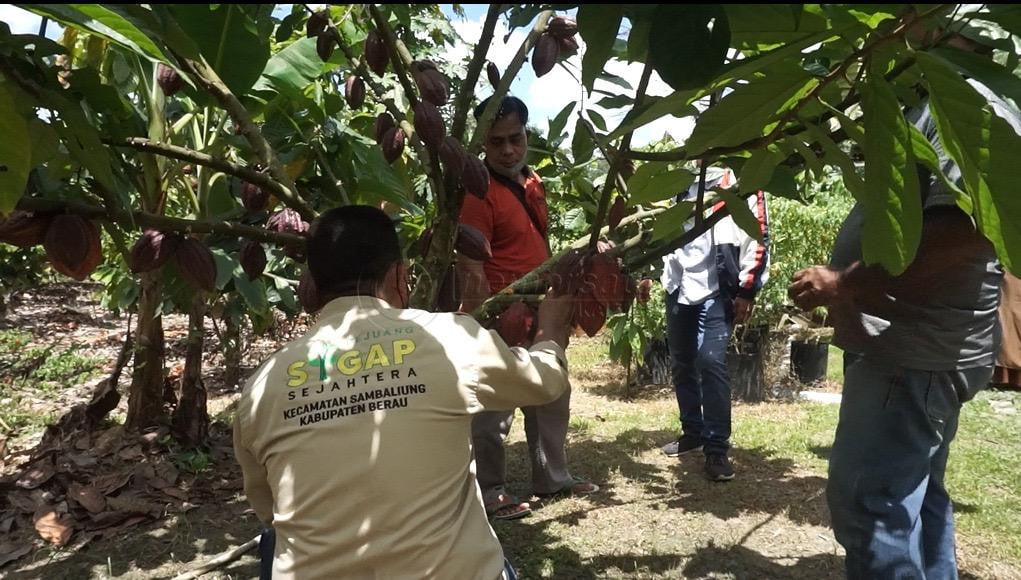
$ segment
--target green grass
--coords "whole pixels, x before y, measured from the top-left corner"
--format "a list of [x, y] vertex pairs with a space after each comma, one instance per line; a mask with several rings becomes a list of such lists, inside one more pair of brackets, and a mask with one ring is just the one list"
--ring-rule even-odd
[[82, 355], [80, 346], [61, 347], [53, 344], [42, 346], [33, 346], [31, 334], [14, 330], [0, 331], [0, 428], [4, 434], [24, 435], [43, 428], [54, 419], [53, 413], [41, 413], [33, 409], [31, 403], [50, 398], [54, 398], [63, 390], [89, 380], [101, 372], [101, 363], [98, 359]]
[[830, 344], [828, 350], [827, 372], [826, 376], [827, 380], [835, 383], [842, 384], [843, 380], [843, 351], [837, 346]]

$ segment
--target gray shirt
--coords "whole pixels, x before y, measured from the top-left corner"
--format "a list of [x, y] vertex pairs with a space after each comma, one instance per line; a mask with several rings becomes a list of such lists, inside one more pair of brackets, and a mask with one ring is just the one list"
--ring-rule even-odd
[[[993, 365], [999, 343], [998, 308], [1002, 270], [991, 247], [959, 268], [949, 273], [935, 285], [923, 301], [912, 302], [891, 297], [892, 307], [881, 312], [861, 311], [861, 321], [867, 337], [853, 344], [836, 342], [842, 348], [906, 368], [933, 371], [943, 371]], [[860, 204], [853, 208], [837, 235], [830, 263], [832, 267], [845, 268], [862, 257], [861, 236], [864, 212]], [[939, 139], [935, 123], [927, 106], [909, 111], [907, 119], [918, 127], [934, 146], [945, 175], [960, 186], [961, 172], [945, 152]], [[937, 177], [920, 167], [919, 172], [923, 211], [938, 207], [956, 207], [954, 196]], [[1021, 118], [1015, 110], [982, 86], [971, 82], [988, 99], [998, 114], [1006, 119], [1021, 133]]]

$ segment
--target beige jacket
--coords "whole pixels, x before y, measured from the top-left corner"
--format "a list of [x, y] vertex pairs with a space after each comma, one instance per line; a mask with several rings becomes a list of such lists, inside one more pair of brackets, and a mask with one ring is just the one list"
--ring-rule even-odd
[[246, 495], [260, 519], [276, 528], [275, 579], [310, 578], [388, 579], [419, 578], [491, 580], [502, 577], [502, 549], [488, 522], [476, 480], [471, 443], [471, 416], [484, 410], [509, 409], [555, 401], [569, 386], [563, 349], [551, 342], [536, 343], [530, 350], [511, 348], [469, 316], [390, 308], [383, 300], [365, 296], [339, 298], [329, 303], [306, 335], [277, 351], [251, 377], [244, 388], [234, 426], [235, 449], [244, 473]]

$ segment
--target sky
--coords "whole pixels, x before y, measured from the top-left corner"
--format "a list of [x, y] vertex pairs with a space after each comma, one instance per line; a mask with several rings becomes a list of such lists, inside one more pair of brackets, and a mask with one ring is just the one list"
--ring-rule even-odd
[[[574, 76], [559, 65], [541, 78], [536, 78], [528, 59], [511, 85], [511, 93], [525, 101], [530, 110], [530, 124], [543, 132], [547, 131], [549, 121], [569, 103], [575, 101], [593, 109], [604, 117], [610, 130], [618, 124], [626, 110], [606, 110], [586, 101], [584, 91], [576, 77], [580, 78], [581, 56], [585, 49], [584, 40], [578, 35], [581, 52], [566, 61]], [[451, 58], [458, 59], [468, 56], [480, 35], [488, 4], [463, 4], [465, 18], [457, 16], [450, 5], [443, 5], [443, 11], [451, 20], [454, 28], [466, 44], [451, 49]], [[636, 130], [632, 144], [637, 147], [658, 140], [667, 132], [677, 141], [684, 141], [690, 133], [693, 125], [692, 118], [679, 119], [668, 116]], [[505, 44], [503, 39], [507, 32], [506, 20], [501, 18], [499, 22], [487, 57], [504, 71], [529, 31], [531, 26], [516, 29]], [[0, 4], [0, 20], [8, 24], [13, 34], [38, 33], [41, 17], [8, 4]], [[607, 70], [627, 80], [633, 87], [637, 87], [643, 65], [612, 60], [606, 64]], [[661, 96], [670, 94], [671, 90], [654, 72], [647, 93]], [[480, 99], [489, 95], [492, 91], [487, 81], [481, 79], [475, 92]], [[619, 92], [624, 90], [608, 82], [596, 80], [595, 88]], [[46, 35], [51, 38], [60, 37], [61, 27], [50, 21]], [[569, 135], [565, 142], [569, 144], [578, 110], [577, 106], [566, 128]], [[290, 5], [278, 4], [274, 14], [283, 15], [290, 11]], [[572, 11], [563, 14], [574, 16]]]

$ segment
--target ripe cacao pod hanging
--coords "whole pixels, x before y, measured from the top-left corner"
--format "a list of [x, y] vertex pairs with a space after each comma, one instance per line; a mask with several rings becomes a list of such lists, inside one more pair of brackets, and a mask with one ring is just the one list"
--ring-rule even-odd
[[246, 182], [242, 187], [241, 197], [242, 203], [246, 210], [256, 212], [264, 210], [268, 204], [269, 198], [269, 193], [264, 190], [259, 186]]
[[465, 191], [481, 199], [485, 199], [489, 187], [490, 177], [488, 169], [483, 161], [477, 157], [469, 154], [466, 158], [464, 165], [462, 176], [462, 181]]
[[309, 38], [320, 35], [325, 30], [329, 23], [329, 16], [327, 10], [322, 10], [312, 13], [306, 22], [306, 37]]
[[559, 296], [574, 296], [580, 287], [585, 275], [584, 268], [584, 253], [580, 250], [576, 249], [566, 252], [547, 272], [546, 279], [550, 284], [554, 293]]
[[266, 226], [269, 230], [281, 233], [287, 233], [299, 235], [303, 235], [309, 231], [309, 224], [303, 220], [298, 212], [290, 208], [286, 208], [271, 215], [267, 221]]
[[529, 345], [534, 334], [537, 319], [536, 312], [529, 306], [522, 302], [517, 302], [510, 305], [498, 318], [496, 327], [498, 333], [509, 347]]
[[157, 65], [157, 82], [163, 92], [166, 96], [171, 96], [184, 87], [185, 83], [183, 79], [176, 70], [161, 63]]
[[345, 85], [345, 94], [347, 103], [351, 109], [358, 109], [364, 104], [366, 92], [364, 80], [360, 77], [356, 75], [350, 75], [347, 79]]
[[419, 101], [414, 108], [414, 125], [417, 133], [432, 153], [437, 152], [446, 134], [446, 130], [441, 113], [437, 107], [428, 101]]
[[395, 126], [395, 122], [392, 116], [388, 112], [384, 112], [377, 115], [374, 128], [374, 134], [376, 142], [381, 145], [383, 142], [383, 138], [387, 131]]
[[559, 44], [556, 38], [544, 32], [539, 38], [533, 48], [531, 63], [536, 77], [541, 77], [551, 71], [553, 67], [556, 63], [559, 52]]
[[392, 127], [384, 133], [383, 141], [380, 145], [385, 159], [391, 164], [401, 157], [405, 144], [405, 132], [399, 127]]
[[369, 31], [365, 41], [364, 59], [369, 68], [378, 76], [382, 76], [386, 71], [387, 65], [389, 60], [385, 44], [383, 40], [375, 29]]
[[559, 51], [558, 52], [558, 60], [564, 60], [578, 53], [579, 46], [576, 40], [573, 37], [557, 38]]
[[623, 198], [619, 196], [617, 196], [608, 213], [607, 225], [610, 232], [612, 234], [625, 216], [627, 211], [626, 204]]
[[487, 261], [492, 259], [492, 250], [489, 240], [475, 227], [465, 224], [459, 224], [457, 238], [455, 242], [455, 249], [461, 254], [471, 259], [479, 261]]
[[147, 229], [132, 248], [129, 261], [129, 266], [132, 272], [139, 273], [150, 271], [159, 268], [174, 255], [181, 241], [181, 237], [175, 232], [166, 233], [153, 229]]
[[429, 61], [413, 61], [409, 67], [422, 99], [430, 102], [437, 106], [441, 106], [445, 104], [448, 98], [449, 88], [449, 80], [436, 68], [435, 64]]
[[574, 323], [582, 328], [588, 336], [593, 337], [596, 335], [605, 323], [606, 317], [606, 307], [597, 300], [595, 298], [588, 287], [583, 286], [577, 293], [575, 298]]
[[53, 215], [35, 213], [30, 211], [14, 210], [6, 219], [0, 219], [0, 241], [9, 244], [24, 248], [41, 244], [44, 242], [48, 228], [53, 219]]
[[198, 289], [211, 292], [216, 289], [217, 268], [213, 254], [205, 244], [194, 238], [185, 238], [180, 243], [174, 255], [175, 262], [182, 277], [192, 286]]
[[560, 16], [556, 16], [551, 19], [548, 24], [548, 33], [557, 38], [567, 38], [572, 37], [578, 32], [578, 26], [576, 21], [570, 18]]
[[467, 158], [467, 153], [464, 148], [458, 140], [452, 136], [446, 136], [441, 143], [439, 150], [439, 156], [445, 168], [446, 172], [455, 178], [461, 177]]
[[312, 314], [318, 311], [322, 308], [321, 300], [314, 280], [309, 269], [306, 267], [304, 272], [299, 280], [297, 294], [299, 302], [306, 312]]
[[260, 243], [252, 240], [244, 240], [241, 244], [239, 257], [242, 268], [251, 281], [261, 276], [267, 264], [267, 260], [264, 248]]
[[501, 77], [499, 69], [496, 64], [490, 61], [487, 65], [486, 71], [489, 82], [494, 89], [496, 89], [500, 83]]
[[336, 46], [334, 33], [330, 30], [324, 30], [318, 34], [317, 38], [316, 47], [317, 53], [322, 61], [326, 62], [330, 59]]
[[53, 218], [47, 230], [43, 244], [51, 264], [57, 271], [81, 282], [95, 270], [102, 258], [100, 232], [96, 224], [77, 215], [63, 214]]

